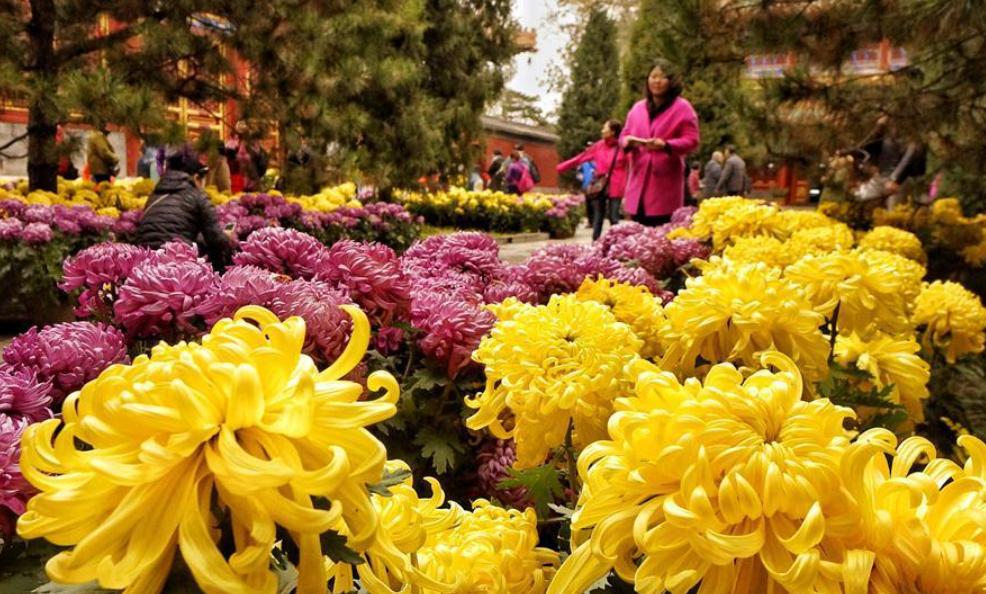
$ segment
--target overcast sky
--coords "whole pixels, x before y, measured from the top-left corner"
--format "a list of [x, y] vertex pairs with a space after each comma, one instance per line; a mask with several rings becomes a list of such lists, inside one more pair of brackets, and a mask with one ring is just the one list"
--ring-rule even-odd
[[514, 0], [513, 4], [515, 16], [523, 28], [538, 31], [537, 52], [521, 54], [515, 58], [516, 74], [507, 85], [517, 91], [540, 98], [539, 105], [546, 115], [555, 110], [561, 99], [560, 93], [546, 91], [546, 76], [550, 66], [555, 64], [562, 65], [562, 51], [567, 41], [566, 35], [561, 31], [560, 24], [575, 17], [570, 14], [562, 15], [562, 22], [556, 20], [557, 4], [555, 0]]

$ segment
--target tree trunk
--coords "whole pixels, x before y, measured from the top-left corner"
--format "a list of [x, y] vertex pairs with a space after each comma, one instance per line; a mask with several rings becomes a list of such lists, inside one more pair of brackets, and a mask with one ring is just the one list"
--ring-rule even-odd
[[57, 123], [54, 117], [54, 98], [48, 94], [57, 92], [57, 85], [48, 83], [57, 78], [58, 66], [55, 62], [54, 50], [56, 9], [54, 0], [30, 0], [32, 14], [28, 29], [32, 51], [32, 61], [35, 83], [29, 105], [28, 138], [28, 166], [29, 186], [31, 190], [57, 191], [57, 176], [58, 162], [55, 143]]

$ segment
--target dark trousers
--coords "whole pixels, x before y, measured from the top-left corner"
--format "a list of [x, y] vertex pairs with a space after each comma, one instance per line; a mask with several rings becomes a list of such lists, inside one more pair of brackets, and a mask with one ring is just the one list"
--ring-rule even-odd
[[671, 219], [671, 215], [659, 215], [649, 216], [644, 214], [643, 207], [641, 207], [640, 212], [633, 216], [634, 221], [646, 226], [655, 227], [668, 223]]
[[111, 174], [91, 174], [91, 178], [94, 183], [109, 182], [111, 178]]
[[604, 221], [607, 217], [612, 225], [617, 225], [620, 221], [622, 217], [621, 206], [622, 198], [596, 198], [588, 201], [589, 215], [593, 230], [592, 238], [595, 242], [601, 235]]

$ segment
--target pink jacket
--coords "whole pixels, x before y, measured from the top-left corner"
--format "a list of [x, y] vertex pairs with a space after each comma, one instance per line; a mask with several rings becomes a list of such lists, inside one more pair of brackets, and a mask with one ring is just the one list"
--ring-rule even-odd
[[591, 160], [596, 164], [596, 175], [603, 175], [608, 173], [614, 158], [614, 152], [617, 152], [615, 165], [608, 188], [608, 194], [610, 198], [619, 198], [623, 196], [626, 183], [627, 156], [625, 152], [621, 150], [617, 139], [608, 142], [604, 140], [598, 141], [581, 153], [570, 159], [559, 164], [556, 169], [560, 173], [569, 170]]
[[697, 115], [689, 102], [679, 96], [670, 106], [651, 121], [649, 116], [646, 99], [639, 101], [630, 110], [620, 138], [620, 145], [626, 147], [626, 136], [634, 136], [642, 138], [660, 138], [666, 141], [667, 149], [657, 151], [638, 146], [629, 149], [629, 173], [624, 199], [624, 211], [632, 216], [637, 214], [642, 200], [645, 216], [668, 215], [684, 204], [684, 161], [686, 156], [698, 147], [700, 139]]

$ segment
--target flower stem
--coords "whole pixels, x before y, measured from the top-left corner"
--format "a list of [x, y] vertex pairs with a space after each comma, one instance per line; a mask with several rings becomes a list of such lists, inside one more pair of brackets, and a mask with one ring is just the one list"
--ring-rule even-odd
[[566, 454], [568, 465], [568, 478], [569, 486], [572, 492], [571, 509], [575, 509], [577, 504], [580, 489], [579, 484], [577, 466], [577, 460], [572, 437], [574, 429], [574, 423], [570, 421], [566, 434], [564, 447]]

